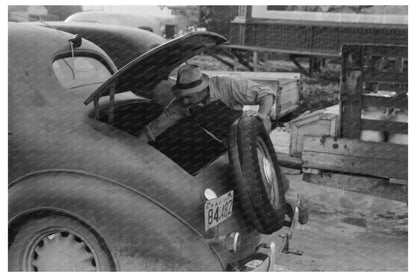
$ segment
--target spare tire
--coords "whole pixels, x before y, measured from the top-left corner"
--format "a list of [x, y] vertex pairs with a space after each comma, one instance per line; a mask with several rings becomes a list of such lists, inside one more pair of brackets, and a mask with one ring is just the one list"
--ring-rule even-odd
[[277, 156], [268, 133], [260, 119], [253, 117], [244, 117], [237, 120], [231, 127], [229, 139], [229, 158], [231, 166], [231, 173], [235, 184], [236, 198], [242, 207], [244, 213], [257, 231], [264, 234], [270, 234], [282, 228], [284, 223], [285, 213], [284, 183], [278, 163]]

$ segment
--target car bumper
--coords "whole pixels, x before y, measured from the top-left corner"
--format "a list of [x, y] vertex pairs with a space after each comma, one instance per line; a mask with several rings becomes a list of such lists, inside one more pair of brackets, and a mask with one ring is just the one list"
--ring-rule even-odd
[[228, 265], [228, 271], [256, 271], [263, 272], [272, 271], [275, 260], [276, 254], [276, 250], [275, 243], [271, 242], [270, 244], [261, 244], [257, 247], [257, 251], [253, 254], [244, 259]]

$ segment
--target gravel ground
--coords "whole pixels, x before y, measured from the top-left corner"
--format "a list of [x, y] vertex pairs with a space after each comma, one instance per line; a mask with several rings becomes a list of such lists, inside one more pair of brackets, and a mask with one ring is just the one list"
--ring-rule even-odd
[[[294, 231], [293, 238], [290, 243], [290, 247], [304, 252], [302, 256], [295, 255], [281, 254], [276, 258], [275, 271], [408, 271], [408, 207], [406, 203], [371, 196], [364, 194], [303, 182], [300, 170], [282, 168], [290, 182], [290, 186], [303, 196], [310, 212], [309, 222], [305, 225], [298, 225]], [[290, 133], [284, 128], [278, 128], [271, 133], [271, 138], [276, 151], [289, 154], [289, 147]], [[268, 238], [279, 243], [277, 248], [280, 248], [282, 239], [276, 234]], [[284, 234], [283, 229], [278, 234]]]
[[[384, 199], [303, 182], [300, 175], [287, 175], [292, 187], [303, 195], [310, 212], [309, 222], [305, 225], [297, 225], [290, 243], [290, 249], [303, 251], [303, 255], [281, 254], [276, 258], [275, 271], [408, 271], [408, 265], [407, 204], [401, 202]], [[276, 234], [267, 238], [278, 242], [278, 249], [282, 245], [280, 237]], [[282, 229], [279, 234], [285, 233]]]

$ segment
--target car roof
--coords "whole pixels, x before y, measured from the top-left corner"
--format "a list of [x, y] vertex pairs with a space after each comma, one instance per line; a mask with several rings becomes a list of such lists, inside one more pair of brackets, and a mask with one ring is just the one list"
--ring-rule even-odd
[[[27, 49], [38, 50], [37, 54], [46, 54], [51, 58], [54, 54], [72, 50], [68, 40], [75, 38], [74, 34], [59, 30], [40, 27], [36, 25], [32, 25], [21, 23], [8, 22], [9, 52], [23, 53], [27, 55], [33, 55], [33, 51], [29, 53], [25, 53]], [[93, 51], [103, 56], [110, 61], [114, 70], [115, 67], [108, 55], [97, 45], [83, 38], [81, 46], [75, 49], [81, 49]]]
[[24, 23], [27, 24], [31, 24], [58, 29], [69, 33], [78, 34], [94, 43], [104, 50], [111, 58], [119, 69], [138, 56], [146, 52], [152, 48], [166, 42], [164, 38], [158, 35], [141, 29], [122, 26], [84, 22], [72, 22], [52, 21], [42, 23], [38, 22]]
[[[38, 94], [37, 100], [50, 97], [55, 98], [57, 94], [52, 92], [51, 87], [64, 91], [62, 86], [54, 74], [51, 74], [52, 70], [52, 63], [56, 58], [63, 57], [70, 57], [72, 53], [93, 56], [105, 62], [105, 66], [112, 72], [117, 71], [116, 67], [108, 55], [99, 47], [86, 39], [82, 39], [82, 43], [80, 47], [75, 48], [73, 53], [69, 41], [76, 35], [53, 29], [19, 23], [8, 22], [8, 58], [9, 64], [8, 68], [9, 74], [9, 93], [15, 95], [25, 93], [13, 90], [14, 85], [27, 82], [30, 78], [30, 85]], [[79, 95], [78, 97], [82, 97], [80, 102], [85, 99], [85, 95]], [[61, 101], [55, 101], [56, 105], [61, 105]], [[75, 95], [70, 93], [63, 93], [66, 95]]]
[[114, 93], [118, 93], [128, 91], [133, 91], [139, 95], [141, 91], [144, 95], [151, 90], [161, 81], [167, 78], [171, 71], [194, 56], [210, 48], [227, 42], [226, 38], [213, 32], [192, 32], [169, 41], [153, 49], [138, 57], [122, 68], [117, 72], [103, 84], [91, 95], [84, 101], [85, 105], [89, 103], [94, 99], [98, 97], [104, 96], [109, 94], [110, 90], [114, 88]]

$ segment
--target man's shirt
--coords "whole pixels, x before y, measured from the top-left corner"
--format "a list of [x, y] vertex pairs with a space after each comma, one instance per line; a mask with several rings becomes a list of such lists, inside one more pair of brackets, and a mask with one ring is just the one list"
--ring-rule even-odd
[[[218, 100], [223, 102], [227, 106], [235, 110], [242, 110], [244, 105], [258, 105], [261, 98], [267, 95], [273, 95], [275, 102], [276, 98], [276, 94], [270, 87], [259, 84], [250, 80], [226, 76], [214, 76], [209, 79], [209, 97], [205, 105]], [[184, 117], [190, 116], [189, 111], [190, 106], [184, 104], [182, 100], [175, 98], [167, 105], [161, 115], [146, 126], [146, 130], [150, 140], [154, 140], [158, 136], [174, 124], [180, 119]]]

